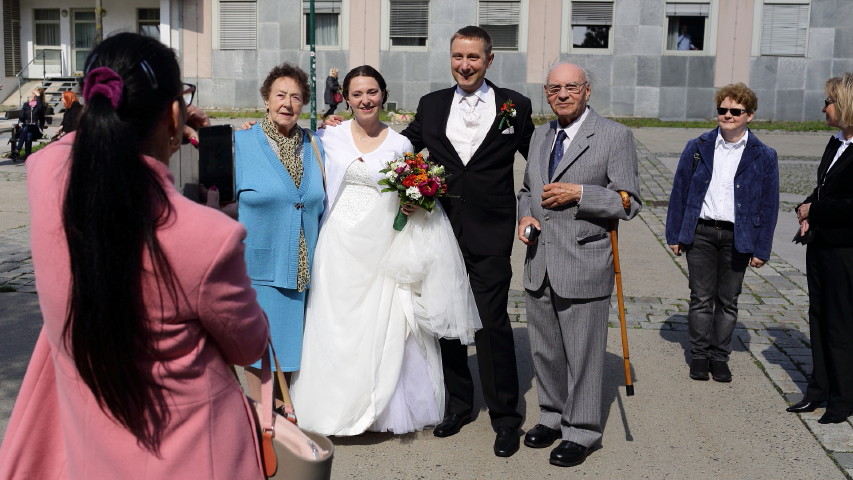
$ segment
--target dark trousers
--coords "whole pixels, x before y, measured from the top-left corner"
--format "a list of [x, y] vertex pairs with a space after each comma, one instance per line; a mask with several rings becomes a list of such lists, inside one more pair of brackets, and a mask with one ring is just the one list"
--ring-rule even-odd
[[[476, 332], [475, 341], [479, 371], [485, 401], [494, 428], [502, 427], [519, 428], [523, 419], [517, 410], [519, 391], [513, 333], [507, 312], [508, 294], [512, 273], [509, 256], [477, 256], [469, 253], [462, 247], [472, 289], [482, 322], [484, 327]], [[456, 340], [440, 340], [444, 379], [448, 395], [447, 413], [465, 414], [472, 411], [474, 393], [472, 376], [468, 368], [467, 347]]]
[[16, 156], [22, 147], [25, 147], [25, 155], [29, 155], [32, 151], [32, 142], [40, 137], [41, 132], [36, 124], [24, 124], [21, 129], [19, 135], [16, 147], [12, 156]]
[[329, 105], [329, 109], [321, 116], [324, 118], [325, 118], [331, 115], [335, 112], [337, 105], [338, 104], [331, 104], [333, 105]]
[[807, 276], [810, 302], [809, 311], [810, 337], [813, 361], [813, 370], [807, 387], [806, 398], [815, 401], [828, 401], [827, 409], [841, 412], [853, 410], [853, 247], [835, 247], [827, 245], [818, 239], [807, 246]]
[[691, 347], [691, 356], [695, 359], [705, 358], [717, 361], [727, 361], [731, 350], [731, 339], [737, 320], [737, 301], [742, 289], [743, 280], [751, 255], [746, 253], [737, 252], [733, 245], [733, 231], [700, 224], [696, 230], [693, 244], [689, 246], [686, 253], [689, 277], [690, 298], [688, 318], [688, 334]]

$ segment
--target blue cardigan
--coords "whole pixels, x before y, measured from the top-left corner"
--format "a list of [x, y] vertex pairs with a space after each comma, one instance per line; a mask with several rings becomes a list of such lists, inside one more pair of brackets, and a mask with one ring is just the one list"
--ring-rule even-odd
[[[734, 249], [766, 261], [770, 255], [779, 206], [779, 177], [776, 151], [761, 142], [750, 131], [747, 143], [734, 178], [735, 187], [734, 192], [735, 213], [734, 232]], [[701, 209], [713, 172], [714, 149], [718, 128], [689, 141], [681, 155], [675, 175], [667, 213], [666, 230], [667, 245], [692, 244]]]
[[[319, 222], [323, 212], [324, 191], [322, 174], [307, 132], [303, 137], [302, 153], [303, 167], [303, 178], [297, 190], [290, 175], [270, 146], [258, 123], [248, 130], [235, 131], [235, 179], [239, 221], [245, 225], [247, 231], [245, 255], [248, 273], [253, 284], [295, 289], [298, 259], [299, 230], [301, 225], [307, 242], [310, 269], [319, 232]], [[322, 156], [322, 145], [317, 137], [318, 145]]]

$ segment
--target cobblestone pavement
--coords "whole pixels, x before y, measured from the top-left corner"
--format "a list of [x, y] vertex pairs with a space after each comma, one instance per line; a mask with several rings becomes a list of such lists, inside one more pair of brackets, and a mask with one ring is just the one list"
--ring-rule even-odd
[[[812, 370], [807, 318], [808, 300], [805, 275], [774, 253], [762, 269], [749, 269], [745, 276], [743, 292], [739, 300], [739, 321], [735, 331], [735, 348], [747, 349], [782, 396], [789, 402], [799, 401], [806, 386], [806, 375]], [[666, 249], [664, 238], [666, 207], [671, 187], [671, 173], [658, 157], [638, 142], [637, 146], [644, 207], [636, 221], [643, 221]], [[687, 329], [688, 298], [641, 297], [627, 296], [625, 302], [628, 328], [683, 331]], [[0, 289], [36, 293], [29, 244], [29, 227], [20, 227], [0, 233]], [[848, 478], [853, 478], [853, 427], [849, 421], [835, 425], [818, 425], [819, 413], [801, 414], [800, 418]], [[508, 311], [513, 321], [526, 322], [524, 292], [511, 290]], [[814, 174], [812, 169], [801, 169], [802, 173], [788, 181], [806, 186]], [[685, 277], [677, 281], [686, 281], [686, 263], [683, 257], [673, 258]], [[611, 325], [618, 326], [616, 300], [614, 295], [611, 312]]]

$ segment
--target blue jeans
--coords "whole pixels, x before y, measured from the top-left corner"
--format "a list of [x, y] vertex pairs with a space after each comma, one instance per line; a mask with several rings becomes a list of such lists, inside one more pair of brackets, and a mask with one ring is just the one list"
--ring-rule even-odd
[[737, 301], [742, 289], [743, 277], [752, 254], [735, 251], [733, 244], [734, 231], [699, 224], [696, 229], [694, 243], [688, 247], [686, 253], [689, 277], [690, 298], [688, 318], [688, 331], [692, 358], [697, 359], [705, 358], [717, 361], [727, 361], [731, 350], [731, 339], [737, 320]]
[[33, 124], [23, 124], [21, 129], [13, 156], [17, 156], [21, 148], [25, 146], [25, 155], [27, 156], [31, 154], [32, 150], [32, 142], [41, 137], [41, 132], [37, 125]]

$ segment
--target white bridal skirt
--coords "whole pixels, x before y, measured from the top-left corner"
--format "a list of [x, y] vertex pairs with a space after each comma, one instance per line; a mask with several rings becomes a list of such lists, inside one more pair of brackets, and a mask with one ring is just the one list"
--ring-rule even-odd
[[[398, 208], [397, 195], [382, 194], [363, 212], [333, 212], [323, 227], [316, 247], [307, 307], [301, 370], [295, 374], [291, 391], [300, 427], [328, 435], [356, 435], [368, 430], [402, 433], [420, 430], [441, 420], [444, 410], [444, 387], [437, 338], [453, 338], [470, 345], [481, 325], [461, 254], [450, 224], [440, 205], [431, 213], [418, 208], [401, 232], [394, 231], [392, 224]], [[354, 208], [350, 202], [339, 202], [334, 208]]]

